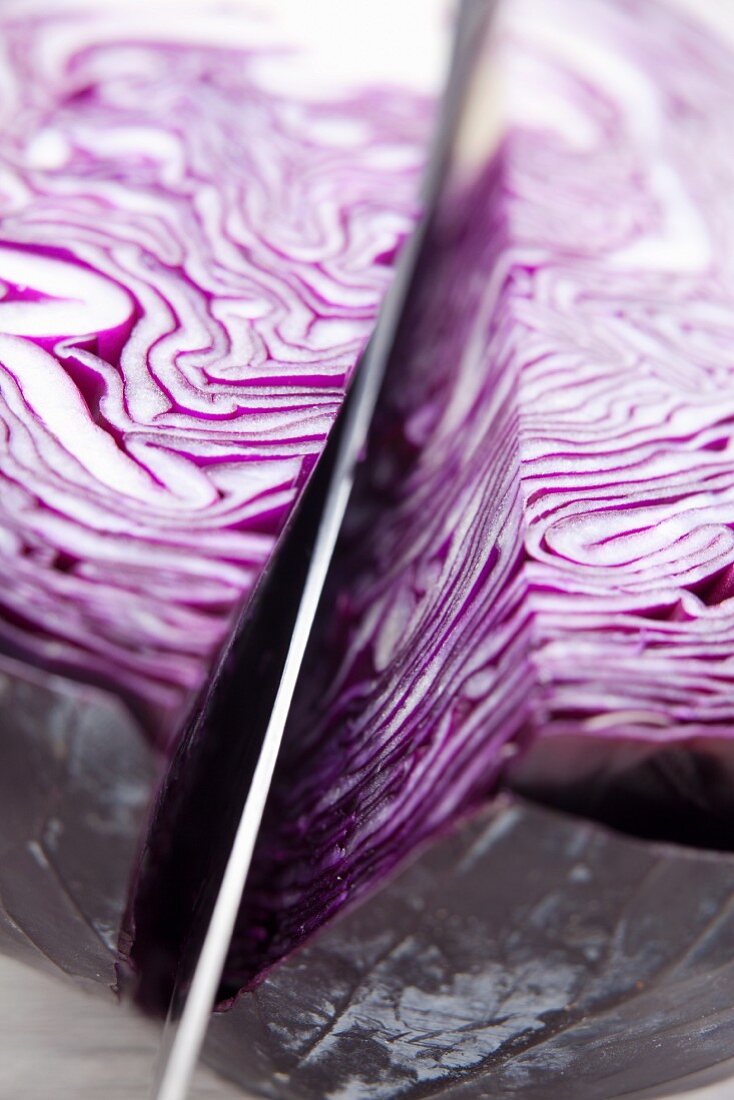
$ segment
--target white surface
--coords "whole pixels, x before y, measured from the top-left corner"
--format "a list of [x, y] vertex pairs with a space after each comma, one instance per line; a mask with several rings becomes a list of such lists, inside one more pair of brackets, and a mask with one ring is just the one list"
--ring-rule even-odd
[[[72, 8], [86, 7], [94, 10], [94, 22], [89, 24], [90, 34], [97, 42], [124, 37], [238, 46], [272, 52], [258, 67], [259, 83], [278, 93], [311, 98], [382, 83], [393, 83], [426, 94], [436, 94], [447, 57], [449, 38], [446, 32], [455, 0], [331, 0], [183, 0], [129, 0], [122, 6], [115, 0], [76, 0]], [[79, 31], [73, 24], [65, 31], [57, 24], [46, 40], [47, 57], [65, 53], [67, 36], [77, 42]], [[6, 0], [3, 9], [46, 14], [59, 0]], [[273, 52], [273, 47], [286, 50], [279, 59]]]

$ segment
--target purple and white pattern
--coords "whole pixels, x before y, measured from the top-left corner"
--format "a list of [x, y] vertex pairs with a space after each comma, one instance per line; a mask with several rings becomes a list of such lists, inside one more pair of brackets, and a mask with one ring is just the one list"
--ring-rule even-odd
[[[398, 247], [415, 220], [418, 184], [441, 70], [432, 58], [418, 59], [399, 80], [385, 58], [349, 45], [334, 2], [318, 0], [309, 23], [287, 3], [265, 7], [254, 2], [214, 5], [72, 4], [55, 7], [9, 2], [0, 17], [0, 510], [0, 647], [18, 657], [110, 687], [134, 705], [159, 742], [172, 734], [184, 703], [199, 685], [237, 607], [251, 590], [319, 453], [340, 406], [348, 379], [370, 334]], [[333, 13], [328, 41], [317, 20]], [[441, 31], [435, 3], [428, 14]]]

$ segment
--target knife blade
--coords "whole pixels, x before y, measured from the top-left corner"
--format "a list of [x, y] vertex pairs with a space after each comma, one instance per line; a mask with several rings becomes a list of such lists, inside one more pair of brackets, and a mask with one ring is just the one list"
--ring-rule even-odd
[[[317, 472], [302, 526], [314, 525], [313, 532], [304, 531], [303, 543], [311, 544], [290, 635], [274, 641], [268, 654], [269, 670], [259, 704], [270, 688], [274, 693], [262, 738], [251, 739], [259, 748], [223, 870], [195, 890], [198, 911], [192, 926], [206, 927], [202, 935], [191, 930], [178, 968], [152, 1097], [156, 1100], [186, 1100], [223, 971], [301, 665], [348, 502], [358, 462], [366, 442], [380, 387], [416, 269], [428, 222], [436, 202], [471, 67], [471, 53], [493, 0], [461, 0], [455, 27], [452, 58], [423, 184], [423, 216], [403, 249], [372, 338], [355, 377], [338, 424]], [[225, 659], [225, 668], [216, 680], [205, 710], [210, 720], [221, 709], [232, 711], [232, 653], [238, 651], [235, 645]], [[264, 588], [274, 590], [279, 572], [277, 563]], [[294, 573], [281, 563], [281, 573]]]

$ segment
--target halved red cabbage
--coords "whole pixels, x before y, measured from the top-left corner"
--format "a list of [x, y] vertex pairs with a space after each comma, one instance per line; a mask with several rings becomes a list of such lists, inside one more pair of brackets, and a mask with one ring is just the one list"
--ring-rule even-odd
[[[734, 102], [734, 50], [702, 25], [663, 2], [639, 6], [626, 0], [514, 0], [503, 5], [455, 151], [453, 169], [422, 263], [422, 276], [395, 356], [310, 665], [293, 718], [229, 969], [231, 989], [253, 981], [339, 909], [359, 898], [419, 845], [495, 790], [510, 761], [531, 744], [576, 735], [575, 759], [583, 771], [585, 743], [658, 745], [701, 738], [730, 739], [734, 728], [734, 534], [734, 371], [734, 162], [726, 133]], [[557, 769], [556, 782], [578, 779]]]
[[[442, 0], [421, 6], [421, 35], [414, 39], [415, 3], [397, 12], [330, 0], [283, 3], [168, 4], [10, 3], [3, 5], [0, 113], [0, 447], [1, 649], [17, 657], [111, 688], [133, 705], [159, 743], [170, 737], [191, 693], [199, 687], [236, 607], [249, 594], [326, 439], [388, 283], [394, 254], [417, 216], [417, 186], [441, 75]], [[389, 43], [373, 49], [376, 28], [386, 15], [394, 29]]]

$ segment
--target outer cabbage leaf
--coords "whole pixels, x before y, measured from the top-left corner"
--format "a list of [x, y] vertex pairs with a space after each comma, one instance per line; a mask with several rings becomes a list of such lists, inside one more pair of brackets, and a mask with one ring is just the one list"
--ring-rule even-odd
[[105, 693], [24, 667], [3, 657], [0, 666], [0, 949], [24, 962], [53, 973], [61, 971], [87, 985], [115, 986], [119, 922], [127, 900], [130, 869], [138, 850], [140, 825], [146, 810], [155, 773], [151, 751], [124, 707]]
[[616, 1100], [644, 1088], [646, 1100], [730, 1074], [734, 1037], [732, 962], [734, 863], [731, 857], [692, 852], [623, 838], [605, 829], [519, 802], [485, 810], [430, 848], [364, 904], [337, 920], [212, 1022], [206, 1056], [213, 1064], [257, 1094], [284, 1100], [427, 1100], [430, 1096], [458, 1100], [547, 1100], [561, 1095], [569, 1100]]

